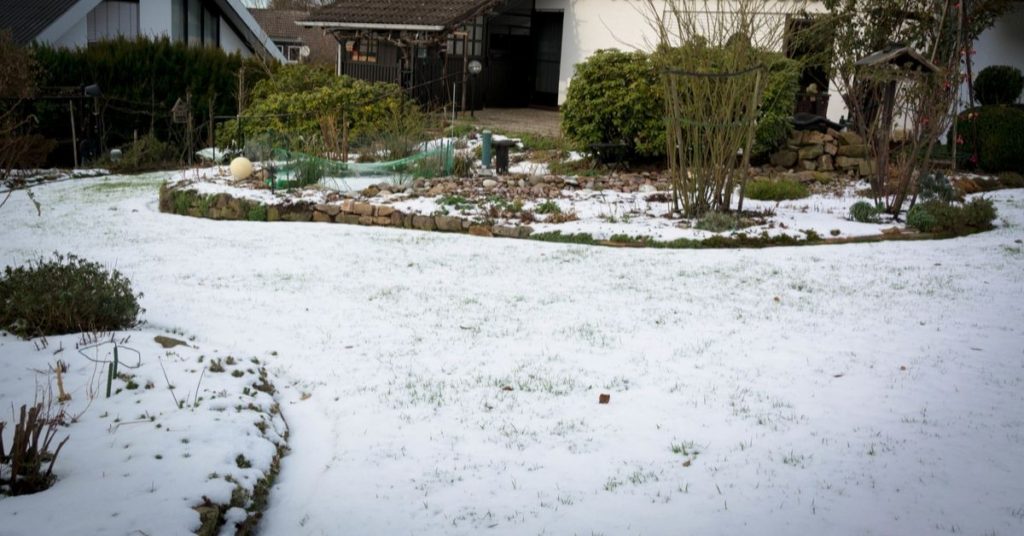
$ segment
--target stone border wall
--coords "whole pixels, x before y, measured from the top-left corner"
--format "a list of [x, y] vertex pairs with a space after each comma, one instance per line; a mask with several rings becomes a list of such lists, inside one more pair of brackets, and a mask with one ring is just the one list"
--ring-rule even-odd
[[853, 173], [862, 177], [874, 176], [877, 164], [870, 157], [870, 148], [858, 134], [848, 131], [840, 132], [830, 129], [825, 133], [810, 131], [794, 131], [784, 147], [770, 156], [771, 164], [777, 167], [802, 171], [832, 172], [837, 171]]
[[160, 188], [159, 207], [161, 212], [218, 220], [276, 221], [337, 223], [356, 225], [390, 227], [428, 231], [466, 233], [476, 236], [515, 238], [528, 238], [534, 231], [528, 226], [491, 225], [456, 216], [406, 214], [389, 205], [379, 205], [347, 199], [335, 204], [319, 204], [300, 202], [267, 205], [256, 201], [236, 198], [227, 193], [211, 194], [201, 194], [192, 190], [169, 187], [165, 184]]

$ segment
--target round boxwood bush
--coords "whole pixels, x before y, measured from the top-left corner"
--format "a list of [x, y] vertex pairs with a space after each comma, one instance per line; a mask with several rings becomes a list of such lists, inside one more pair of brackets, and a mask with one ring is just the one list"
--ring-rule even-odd
[[983, 105], [1001, 105], [1012, 104], [1016, 102], [1024, 89], [1024, 76], [1019, 69], [1011, 66], [998, 65], [987, 67], [982, 70], [975, 79], [974, 87], [976, 100]]
[[968, 164], [990, 173], [1009, 171], [1024, 173], [1024, 110], [1013, 106], [984, 106], [966, 111], [959, 115], [957, 121], [957, 131], [961, 142], [962, 154], [967, 155]]
[[71, 254], [65, 255], [55, 253], [52, 259], [41, 259], [16, 268], [6, 267], [0, 282], [0, 327], [22, 337], [31, 337], [87, 331], [109, 331], [133, 327], [143, 311], [138, 302], [142, 294], [134, 294], [129, 280], [117, 270], [107, 270], [97, 263], [88, 261]]
[[562, 108], [562, 127], [566, 137], [583, 150], [592, 144], [624, 143], [641, 156], [661, 156], [665, 151], [664, 103], [661, 93], [661, 85], [654, 65], [647, 54], [638, 51], [629, 53], [613, 49], [599, 50], [582, 63], [578, 64]]
[[805, 198], [810, 195], [807, 187], [797, 181], [788, 179], [772, 180], [759, 179], [749, 182], [744, 189], [744, 193], [745, 197], [756, 200], [767, 201], [774, 201], [793, 200]]

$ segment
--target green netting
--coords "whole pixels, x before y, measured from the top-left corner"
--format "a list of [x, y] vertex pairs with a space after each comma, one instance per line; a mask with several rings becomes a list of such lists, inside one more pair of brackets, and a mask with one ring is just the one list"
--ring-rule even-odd
[[351, 163], [278, 148], [272, 150], [270, 160], [274, 161], [272, 178], [267, 180], [277, 188], [299, 187], [315, 184], [326, 178], [346, 178], [384, 176], [431, 178], [450, 175], [453, 169], [454, 151], [454, 142], [445, 140], [432, 148], [404, 158], [380, 162]]

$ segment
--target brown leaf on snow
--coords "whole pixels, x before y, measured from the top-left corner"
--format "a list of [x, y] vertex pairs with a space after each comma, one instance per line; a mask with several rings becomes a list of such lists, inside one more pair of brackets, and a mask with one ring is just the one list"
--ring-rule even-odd
[[599, 397], [599, 404], [608, 404], [610, 401], [610, 394], [600, 394]]

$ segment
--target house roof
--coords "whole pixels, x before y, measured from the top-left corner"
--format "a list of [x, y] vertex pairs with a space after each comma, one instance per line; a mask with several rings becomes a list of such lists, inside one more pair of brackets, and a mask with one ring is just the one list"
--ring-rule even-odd
[[324, 34], [321, 29], [298, 26], [295, 22], [306, 17], [309, 12], [294, 10], [258, 9], [249, 8], [250, 13], [271, 39], [277, 43], [285, 42], [300, 43], [310, 48], [310, 61], [317, 63], [333, 64], [335, 60], [336, 39]]
[[427, 31], [441, 31], [453, 28], [478, 15], [504, 3], [504, 0], [449, 0], [441, 1], [419, 0], [339, 0], [310, 13], [308, 18], [299, 22], [299, 24], [312, 27], [376, 29]]
[[0, 0], [0, 29], [11, 31], [14, 41], [18, 44], [23, 45], [30, 42], [75, 4], [79, 0]]

